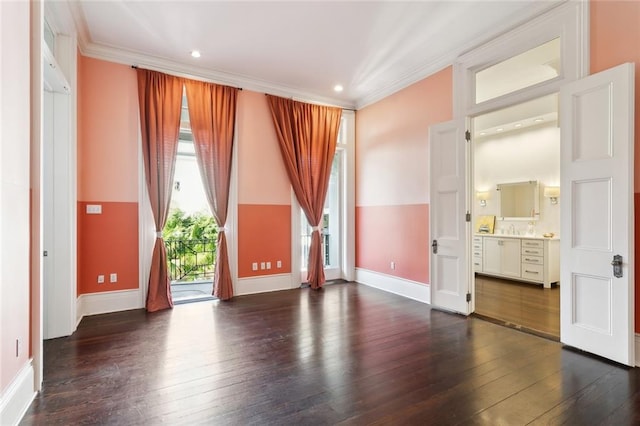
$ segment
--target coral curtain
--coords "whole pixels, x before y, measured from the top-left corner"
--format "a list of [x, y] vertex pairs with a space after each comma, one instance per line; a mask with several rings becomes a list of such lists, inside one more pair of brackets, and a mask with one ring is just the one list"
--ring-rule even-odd
[[167, 263], [167, 256], [162, 234], [169, 208], [178, 143], [183, 86], [183, 79], [150, 70], [137, 69], [139, 105], [143, 154], [146, 183], [155, 222], [156, 234], [149, 279], [146, 306], [147, 311], [152, 312], [173, 307]]
[[224, 227], [226, 223], [227, 217], [229, 194], [237, 96], [238, 89], [199, 81], [185, 80], [190, 121], [198, 165], [211, 211], [218, 225], [218, 236], [215, 267], [213, 295], [222, 300], [227, 300], [233, 297], [233, 289], [228, 257], [227, 240]]
[[321, 288], [325, 281], [321, 239], [321, 223], [332, 163], [334, 157], [342, 112], [340, 108], [323, 106], [304, 103], [269, 95], [267, 96], [280, 146], [281, 154], [296, 197], [312, 229], [311, 247], [309, 251], [307, 280], [313, 290]]

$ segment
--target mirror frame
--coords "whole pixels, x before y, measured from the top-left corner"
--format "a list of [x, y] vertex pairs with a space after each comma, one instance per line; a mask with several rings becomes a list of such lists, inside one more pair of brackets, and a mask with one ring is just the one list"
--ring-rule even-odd
[[[540, 217], [540, 199], [539, 182], [535, 179], [530, 181], [514, 182], [509, 182], [497, 184], [497, 191], [499, 195], [498, 200], [499, 200], [498, 207], [499, 212], [497, 219], [505, 221], [505, 220], [514, 221], [537, 221]], [[502, 187], [509, 186], [523, 186], [533, 185], [533, 216], [502, 216]]]

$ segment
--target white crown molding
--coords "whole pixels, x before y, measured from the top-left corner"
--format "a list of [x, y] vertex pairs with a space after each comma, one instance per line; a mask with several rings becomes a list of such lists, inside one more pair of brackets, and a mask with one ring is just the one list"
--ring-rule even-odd
[[252, 77], [192, 66], [162, 58], [99, 44], [93, 43], [79, 2], [47, 2], [47, 14], [52, 20], [51, 25], [56, 31], [76, 35], [80, 52], [85, 56], [130, 65], [136, 65], [189, 78], [199, 79], [242, 88], [262, 93], [267, 93], [279, 96], [293, 98], [301, 101], [331, 105], [349, 109], [361, 109], [393, 94], [453, 64], [459, 56], [501, 34], [518, 26], [522, 22], [533, 18], [569, 0], [553, 0], [533, 3], [525, 15], [521, 13], [512, 16], [485, 38], [476, 40], [426, 63], [409, 72], [382, 88], [373, 91], [352, 101], [323, 96], [295, 87], [263, 81]]
[[85, 56], [117, 63], [139, 66], [139, 67], [164, 72], [182, 77], [208, 81], [220, 84], [237, 87], [261, 93], [265, 93], [307, 102], [323, 104], [349, 109], [355, 109], [355, 104], [339, 99], [321, 96], [301, 89], [260, 80], [252, 77], [213, 70], [181, 63], [162, 58], [94, 43], [90, 43], [81, 47], [81, 53]]
[[411, 71], [385, 87], [363, 96], [356, 100], [356, 109], [358, 110], [363, 108], [387, 97], [422, 80], [431, 75], [453, 64], [459, 57], [472, 50], [507, 32], [519, 27], [523, 21], [528, 21], [545, 13], [568, 0], [555, 0], [534, 3], [524, 17], [521, 12], [513, 15], [508, 18], [503, 20], [504, 24], [494, 28], [494, 32], [481, 39], [476, 39], [458, 48], [422, 65]]

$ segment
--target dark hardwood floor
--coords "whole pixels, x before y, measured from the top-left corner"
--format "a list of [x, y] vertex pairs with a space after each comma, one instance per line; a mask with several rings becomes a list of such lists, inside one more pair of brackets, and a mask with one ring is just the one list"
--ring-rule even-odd
[[475, 275], [475, 294], [476, 298], [475, 313], [488, 318], [517, 327], [521, 327], [527, 330], [552, 339], [559, 340], [560, 334], [560, 288], [554, 284], [549, 290], [539, 285], [481, 275]]
[[176, 306], [173, 310], [152, 314], [139, 310], [84, 318], [74, 336], [45, 342], [45, 387], [24, 417], [22, 425], [40, 424], [189, 425], [197, 424], [228, 425], [401, 424], [443, 425], [450, 424], [518, 425], [531, 424], [638, 424], [640, 420], [640, 369], [629, 369], [565, 348], [556, 342], [474, 318], [467, 318], [430, 309], [428, 305], [353, 283], [325, 287], [321, 292], [304, 289], [238, 297], [229, 302], [206, 302]]

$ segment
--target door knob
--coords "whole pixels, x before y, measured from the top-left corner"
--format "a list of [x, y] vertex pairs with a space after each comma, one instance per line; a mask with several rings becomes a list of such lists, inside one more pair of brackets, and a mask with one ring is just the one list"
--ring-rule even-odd
[[611, 264], [613, 267], [613, 273], [614, 277], [619, 278], [623, 277], [622, 268], [623, 263], [622, 256], [620, 255], [614, 255]]

